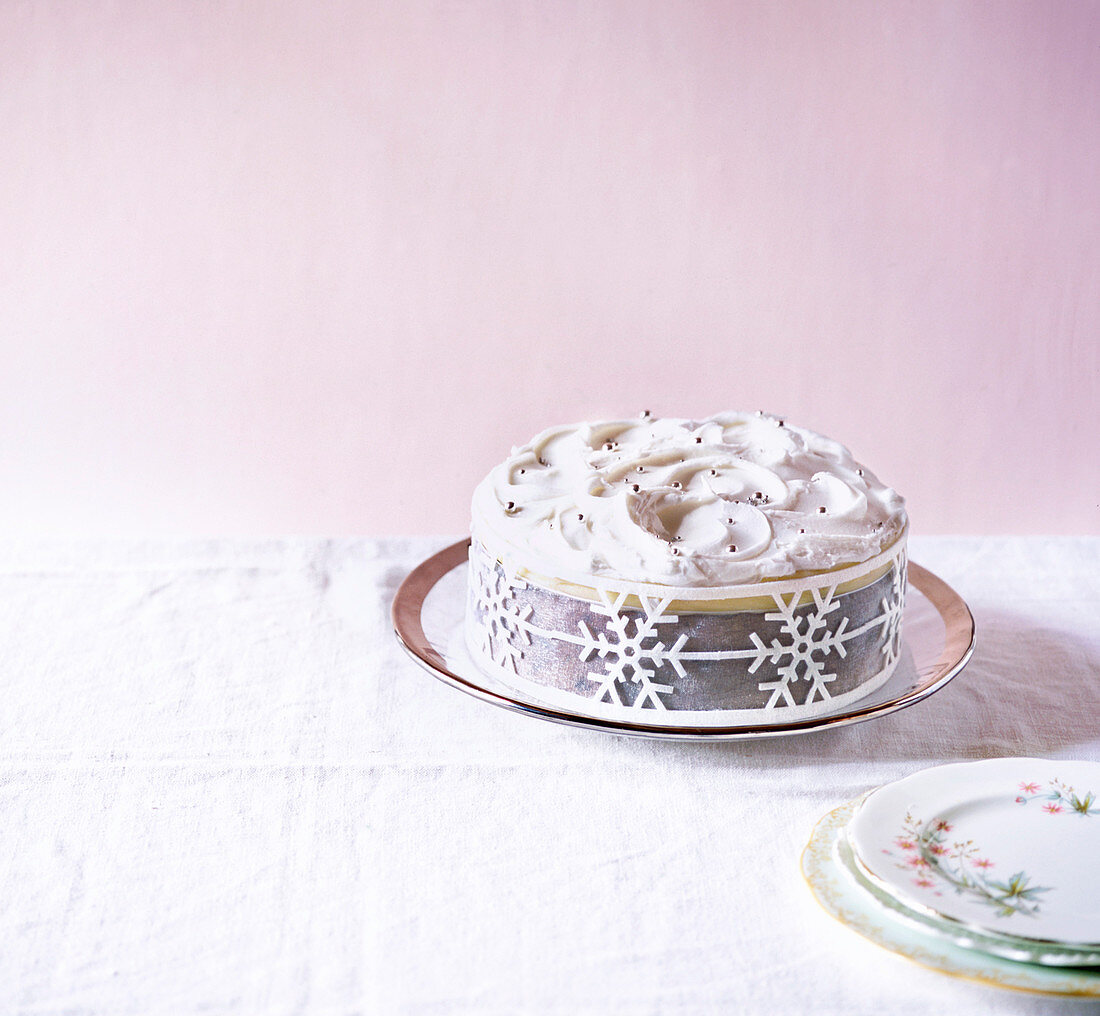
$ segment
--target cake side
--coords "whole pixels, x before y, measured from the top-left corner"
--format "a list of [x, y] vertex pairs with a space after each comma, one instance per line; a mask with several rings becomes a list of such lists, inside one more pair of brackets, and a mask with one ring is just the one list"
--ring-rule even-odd
[[886, 682], [899, 662], [906, 587], [906, 540], [902, 537], [867, 569], [852, 565], [812, 580], [772, 581], [745, 588], [768, 602], [765, 608], [715, 611], [710, 601], [673, 600], [687, 591], [666, 587], [665, 595], [630, 594], [598, 587], [596, 602], [540, 586], [512, 573], [479, 543], [471, 543], [466, 632], [468, 651], [483, 669], [511, 683], [527, 683], [568, 703], [636, 715], [639, 710], [671, 711], [681, 716], [727, 714], [760, 722], [810, 719], [866, 696]]

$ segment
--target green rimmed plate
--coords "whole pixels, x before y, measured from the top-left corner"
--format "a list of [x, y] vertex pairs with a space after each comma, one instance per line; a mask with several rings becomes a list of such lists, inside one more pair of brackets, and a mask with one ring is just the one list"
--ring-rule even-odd
[[860, 884], [857, 870], [846, 866], [842, 852], [846, 829], [860, 801], [852, 801], [828, 813], [817, 824], [802, 857], [802, 872], [817, 901], [830, 915], [873, 943], [939, 972], [998, 987], [1051, 995], [1100, 998], [1100, 969], [1085, 967], [1058, 967], [1016, 961], [984, 951], [977, 940], [968, 946], [922, 916]]

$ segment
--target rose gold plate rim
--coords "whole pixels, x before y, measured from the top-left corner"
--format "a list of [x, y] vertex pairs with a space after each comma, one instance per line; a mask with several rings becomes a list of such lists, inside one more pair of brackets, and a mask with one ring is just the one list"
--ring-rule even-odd
[[421, 611], [429, 592], [444, 576], [467, 561], [470, 538], [459, 541], [428, 558], [411, 571], [397, 591], [392, 604], [392, 616], [396, 638], [413, 660], [442, 682], [492, 705], [553, 722], [631, 736], [678, 740], [728, 740], [782, 736], [850, 725], [900, 710], [918, 702], [942, 688], [962, 670], [974, 652], [975, 620], [965, 602], [952, 588], [928, 570], [910, 561], [908, 565], [909, 584], [924, 595], [939, 615], [945, 626], [945, 644], [939, 657], [915, 687], [893, 699], [821, 717], [792, 722], [733, 726], [669, 726], [593, 716], [560, 709], [494, 690], [450, 670], [444, 657], [431, 645], [423, 629]]

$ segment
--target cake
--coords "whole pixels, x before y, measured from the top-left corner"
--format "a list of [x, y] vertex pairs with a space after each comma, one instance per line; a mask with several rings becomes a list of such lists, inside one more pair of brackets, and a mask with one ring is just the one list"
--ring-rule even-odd
[[863, 698], [885, 683], [898, 664], [906, 582], [907, 519], [903, 499], [858, 463], [843, 444], [769, 414], [730, 412], [697, 421], [651, 417], [548, 428], [493, 469], [474, 491], [465, 633], [467, 648], [479, 667], [552, 703], [578, 710], [625, 717], [660, 711], [673, 721], [785, 722], [817, 717]]

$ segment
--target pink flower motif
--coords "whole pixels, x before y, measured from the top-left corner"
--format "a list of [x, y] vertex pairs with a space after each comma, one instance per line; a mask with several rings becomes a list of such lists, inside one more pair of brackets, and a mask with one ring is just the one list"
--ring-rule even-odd
[[1035, 794], [1039, 789], [1039, 784], [1032, 782], [1021, 782], [1019, 785], [1019, 789], [1025, 793], [1030, 794]]
[[975, 861], [974, 862], [975, 867], [986, 869], [990, 868], [994, 866], [994, 862], [986, 858], [982, 858]]
[[923, 868], [928, 867], [928, 863], [924, 859], [924, 858], [918, 855], [914, 855], [913, 857], [909, 858], [907, 862], [910, 867], [917, 868]]
[[931, 853], [937, 856], [944, 856], [947, 852], [947, 848], [940, 844], [935, 844], [930, 847]]
[[949, 823], [944, 820], [938, 820], [935, 827], [939, 831], [947, 832], [951, 831], [952, 827]]
[[911, 840], [899, 837], [895, 841], [896, 845], [905, 850], [911, 850], [915, 849], [915, 843]]
[[934, 886], [934, 882], [925, 876], [914, 880], [914, 884], [923, 888], [930, 888]]
[[1064, 810], [1062, 806], [1054, 802], [1050, 802], [1042, 806], [1044, 811], [1050, 814], [1055, 814], [1062, 813]]

